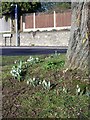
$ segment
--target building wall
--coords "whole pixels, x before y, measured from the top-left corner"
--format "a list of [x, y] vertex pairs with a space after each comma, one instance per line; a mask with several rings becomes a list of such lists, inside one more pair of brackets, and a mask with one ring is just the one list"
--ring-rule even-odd
[[6, 16], [2, 16], [4, 17], [0, 18], [0, 33], [7, 32], [11, 32], [11, 19]]
[[[21, 32], [20, 35], [20, 46], [68, 46], [68, 43], [70, 35], [70, 30], [60, 30], [58, 31], [47, 31], [39, 32], [41, 31], [31, 32], [25, 33]], [[15, 46], [16, 42], [15, 44], [16, 38], [15, 34], [13, 34], [13, 37], [11, 38], [12, 44], [11, 42], [11, 46]], [[1, 45], [5, 46], [5, 37], [4, 39], [0, 33], [0, 40], [1, 38], [0, 45]], [[9, 38], [7, 38], [6, 45], [7, 46], [10, 46], [10, 42]]]

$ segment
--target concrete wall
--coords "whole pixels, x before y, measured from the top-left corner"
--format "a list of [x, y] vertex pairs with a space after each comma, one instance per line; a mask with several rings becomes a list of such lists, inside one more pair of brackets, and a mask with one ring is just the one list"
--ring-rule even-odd
[[[70, 30], [62, 30], [58, 31], [45, 31], [41, 32], [39, 31], [35, 32], [21, 33], [20, 34], [20, 46], [68, 46], [68, 42], [70, 35]], [[11, 46], [15, 46], [16, 42], [16, 37], [14, 33], [13, 36], [11, 39]], [[0, 38], [1, 42], [0, 40], [0, 45], [3, 45], [4, 47], [5, 43], [5, 37], [4, 39], [0, 33]], [[10, 46], [10, 42], [8, 37], [7, 39], [6, 44], [6, 46]]]
[[11, 32], [11, 19], [6, 16], [2, 16], [4, 17], [0, 18], [0, 33], [5, 32]]

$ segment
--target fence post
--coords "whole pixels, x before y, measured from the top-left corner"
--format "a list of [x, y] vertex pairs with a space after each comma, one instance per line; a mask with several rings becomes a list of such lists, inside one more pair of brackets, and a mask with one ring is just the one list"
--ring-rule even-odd
[[20, 31], [22, 31], [22, 25], [23, 27], [22, 22], [22, 15], [20, 18]]
[[35, 30], [35, 13], [33, 13], [33, 27]]
[[54, 10], [54, 30], [56, 27], [56, 14]]
[[25, 29], [25, 22], [23, 22], [23, 32]]

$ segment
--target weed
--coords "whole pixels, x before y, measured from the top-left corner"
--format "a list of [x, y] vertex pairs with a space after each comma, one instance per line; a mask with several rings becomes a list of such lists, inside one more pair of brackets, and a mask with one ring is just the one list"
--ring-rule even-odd
[[61, 61], [57, 62], [53, 61], [48, 61], [44, 66], [45, 69], [57, 69], [59, 67], [64, 67], [65, 61]]

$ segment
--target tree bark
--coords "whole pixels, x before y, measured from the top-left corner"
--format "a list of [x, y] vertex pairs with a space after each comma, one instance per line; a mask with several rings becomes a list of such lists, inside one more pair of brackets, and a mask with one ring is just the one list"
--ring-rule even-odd
[[80, 69], [84, 69], [88, 68], [88, 65], [90, 65], [89, 63], [90, 59], [89, 60], [90, 56], [90, 2], [73, 2], [72, 5], [72, 18], [71, 29], [71, 33], [68, 47], [67, 56], [66, 66], [71, 69], [79, 68]]

